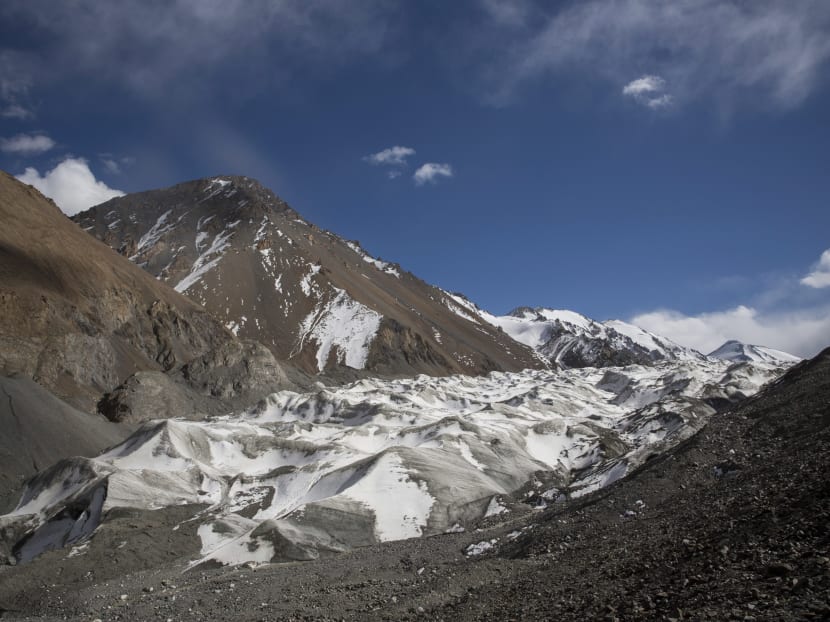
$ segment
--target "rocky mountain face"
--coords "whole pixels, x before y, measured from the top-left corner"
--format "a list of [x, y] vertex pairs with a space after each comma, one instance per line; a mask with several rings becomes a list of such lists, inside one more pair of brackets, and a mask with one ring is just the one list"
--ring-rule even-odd
[[724, 360], [736, 362], [763, 362], [789, 364], [797, 363], [801, 360], [799, 357], [777, 350], [763, 346], [753, 345], [743, 343], [736, 340], [729, 340], [708, 355], [709, 357]]
[[138, 193], [114, 199], [76, 216], [75, 221], [85, 230], [206, 309], [237, 336], [262, 342], [281, 360], [287, 360], [311, 373], [350, 368], [378, 373], [479, 374], [494, 370], [512, 371], [543, 366], [530, 348], [518, 343], [492, 325], [472, 316], [449, 294], [427, 284], [397, 265], [372, 257], [355, 242], [347, 241], [304, 220], [288, 205], [251, 178], [219, 177], [180, 184], [168, 189]]
[[249, 405], [273, 391], [295, 385], [304, 378], [278, 364], [269, 350], [258, 344], [239, 340], [202, 308], [79, 229], [48, 199], [5, 173], [0, 173], [0, 320], [0, 416], [4, 424], [4, 442], [0, 444], [0, 499], [24, 479], [62, 457], [92, 455], [124, 439], [135, 427], [110, 425], [97, 411], [120, 424], [171, 416], [201, 418]]
[[0, 304], [0, 374], [20, 373], [37, 381], [58, 396], [88, 411], [101, 394], [114, 388], [132, 373], [141, 370], [171, 370], [231, 339], [231, 335], [196, 304], [167, 287], [116, 254], [109, 247], [89, 237], [38, 192], [4, 173], [0, 174]]

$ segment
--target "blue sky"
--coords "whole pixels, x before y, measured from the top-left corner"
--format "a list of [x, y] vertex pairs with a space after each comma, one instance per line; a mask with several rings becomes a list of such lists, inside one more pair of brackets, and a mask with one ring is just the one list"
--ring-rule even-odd
[[830, 242], [830, 7], [826, 0], [643, 0], [396, 2], [385, 0], [187, 0], [128, 2], [6, 0], [0, 11], [0, 167], [49, 192], [67, 212], [124, 192], [166, 186], [188, 179], [232, 172], [257, 177], [314, 223], [362, 243], [368, 250], [499, 314], [521, 304], [573, 309], [598, 319], [624, 318], [704, 351], [731, 337], [810, 355], [830, 342]]

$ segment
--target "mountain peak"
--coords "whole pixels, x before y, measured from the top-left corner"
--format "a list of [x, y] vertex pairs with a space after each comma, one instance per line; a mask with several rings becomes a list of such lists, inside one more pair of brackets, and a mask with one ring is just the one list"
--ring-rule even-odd
[[724, 360], [736, 362], [751, 362], [782, 363], [791, 364], [802, 360], [798, 357], [788, 353], [763, 346], [749, 344], [733, 339], [725, 341], [720, 347], [708, 354], [709, 357]]
[[444, 294], [391, 263], [373, 257], [358, 244], [343, 239], [308, 222], [260, 182], [247, 177], [222, 175], [190, 181], [165, 189], [132, 194], [109, 201], [73, 218], [80, 226], [207, 309], [237, 336], [262, 342], [280, 359], [291, 361], [307, 372], [333, 371], [343, 366], [387, 373], [479, 373], [541, 366], [534, 353], [509, 339], [492, 326], [479, 324], [473, 304]]

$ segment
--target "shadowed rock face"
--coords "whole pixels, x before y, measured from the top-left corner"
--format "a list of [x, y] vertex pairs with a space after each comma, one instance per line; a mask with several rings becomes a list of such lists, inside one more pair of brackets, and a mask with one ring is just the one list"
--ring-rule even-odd
[[530, 348], [516, 342], [495, 327], [463, 311], [446, 292], [429, 285], [397, 266], [369, 256], [358, 243], [346, 241], [303, 220], [296, 212], [274, 194], [250, 178], [226, 176], [183, 183], [168, 189], [138, 193], [111, 200], [73, 218], [80, 226], [152, 274], [206, 308], [237, 336], [262, 342], [281, 360], [289, 360], [308, 372], [317, 373], [347, 367], [382, 373], [478, 374], [493, 370], [515, 371], [543, 365]]
[[49, 199], [5, 173], [0, 173], [0, 292], [0, 374], [22, 373], [83, 410], [93, 410], [99, 395], [114, 388], [133, 372], [141, 370], [171, 370], [233, 338], [227, 331], [198, 306], [161, 283], [79, 229]]
[[[123, 439], [140, 422], [166, 417], [198, 419], [250, 406], [269, 393], [284, 388], [297, 388], [269, 350], [260, 344], [240, 341], [203, 309], [84, 232], [38, 192], [2, 172], [0, 176], [0, 318], [0, 376], [15, 376], [8, 398], [0, 407], [5, 423], [0, 452], [0, 503], [27, 477], [61, 459], [76, 456], [91, 456]], [[78, 411], [99, 412], [116, 424]], [[302, 375], [291, 371], [292, 379], [303, 381]]]

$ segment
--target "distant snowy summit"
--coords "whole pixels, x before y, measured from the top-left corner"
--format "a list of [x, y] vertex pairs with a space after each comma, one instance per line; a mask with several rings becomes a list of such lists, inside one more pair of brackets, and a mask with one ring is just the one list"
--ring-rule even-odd
[[707, 359], [704, 355], [692, 349], [681, 346], [664, 337], [657, 336], [631, 324], [617, 320], [599, 322], [573, 311], [556, 309], [520, 307], [503, 316], [495, 316], [481, 309], [459, 294], [452, 294], [453, 299], [464, 307], [468, 314], [499, 328], [516, 341], [532, 348], [549, 364], [567, 368], [622, 366], [634, 364], [650, 366], [663, 361], [701, 361]]
[[803, 359], [788, 353], [763, 346], [746, 344], [736, 340], [729, 340], [708, 355], [711, 358], [719, 359], [736, 362], [757, 362], [779, 364], [793, 364], [801, 361]]
[[507, 315], [493, 319], [495, 323], [516, 340], [531, 346], [546, 358], [565, 367], [585, 367], [622, 366], [631, 364], [650, 365], [662, 361], [701, 360], [705, 357], [697, 351], [679, 345], [666, 338], [655, 335], [633, 325], [617, 320], [598, 322], [573, 311], [542, 308], [519, 307]]

